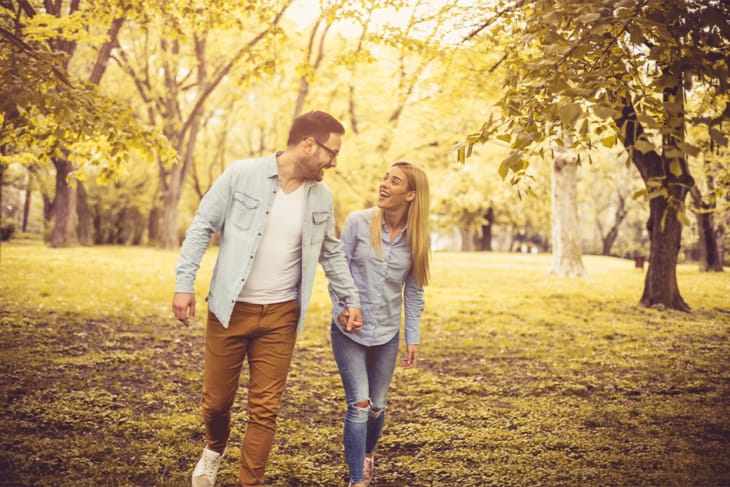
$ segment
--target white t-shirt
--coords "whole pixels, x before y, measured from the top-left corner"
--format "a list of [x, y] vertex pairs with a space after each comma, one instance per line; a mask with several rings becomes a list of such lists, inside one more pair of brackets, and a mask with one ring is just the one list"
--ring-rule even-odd
[[305, 184], [301, 184], [296, 190], [288, 194], [279, 189], [273, 203], [269, 217], [247, 281], [240, 292], [238, 300], [254, 304], [271, 304], [297, 299], [297, 290], [301, 276], [301, 252], [303, 217], [306, 201]]

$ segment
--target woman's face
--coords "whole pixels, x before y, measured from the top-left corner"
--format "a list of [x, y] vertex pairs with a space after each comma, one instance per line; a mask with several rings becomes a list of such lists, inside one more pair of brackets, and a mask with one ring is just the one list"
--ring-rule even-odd
[[407, 179], [403, 170], [397, 166], [392, 166], [382, 179], [379, 188], [378, 207], [382, 209], [391, 210], [406, 208], [415, 197], [415, 191], [409, 189]]

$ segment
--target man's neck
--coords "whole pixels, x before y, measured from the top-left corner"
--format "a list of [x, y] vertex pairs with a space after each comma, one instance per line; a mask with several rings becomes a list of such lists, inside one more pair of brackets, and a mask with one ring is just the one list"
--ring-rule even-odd
[[304, 181], [295, 174], [295, 162], [293, 156], [290, 152], [285, 151], [277, 156], [277, 167], [281, 189], [286, 193], [290, 193], [299, 188]]

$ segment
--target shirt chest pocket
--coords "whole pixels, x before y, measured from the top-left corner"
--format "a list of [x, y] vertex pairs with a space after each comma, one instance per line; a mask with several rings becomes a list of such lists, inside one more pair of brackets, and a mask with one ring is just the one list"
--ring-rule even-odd
[[312, 236], [311, 241], [314, 245], [323, 241], [325, 235], [330, 214], [328, 211], [313, 211], [312, 214]]
[[233, 197], [233, 202], [230, 214], [230, 221], [235, 227], [241, 230], [248, 230], [251, 226], [260, 203], [258, 199], [241, 192], [234, 192]]

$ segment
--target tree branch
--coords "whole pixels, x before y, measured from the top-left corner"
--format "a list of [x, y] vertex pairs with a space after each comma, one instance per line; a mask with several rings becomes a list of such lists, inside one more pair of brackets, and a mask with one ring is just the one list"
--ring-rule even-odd
[[478, 35], [484, 30], [507, 13], [522, 8], [526, 0], [520, 0], [510, 6], [506, 8], [501, 11], [497, 12], [495, 16], [486, 20], [483, 24], [478, 27], [461, 40], [461, 43], [467, 42]]
[[289, 1], [278, 13], [266, 29], [261, 32], [245, 46], [238, 51], [229, 62], [220, 68], [213, 76], [213, 80], [207, 84], [205, 88], [197, 100], [190, 115], [184, 124], [181, 133], [182, 137], [189, 130], [193, 119], [202, 109], [205, 102], [210, 95], [232, 68], [240, 59], [247, 52], [277, 26], [281, 18], [290, 4]]

